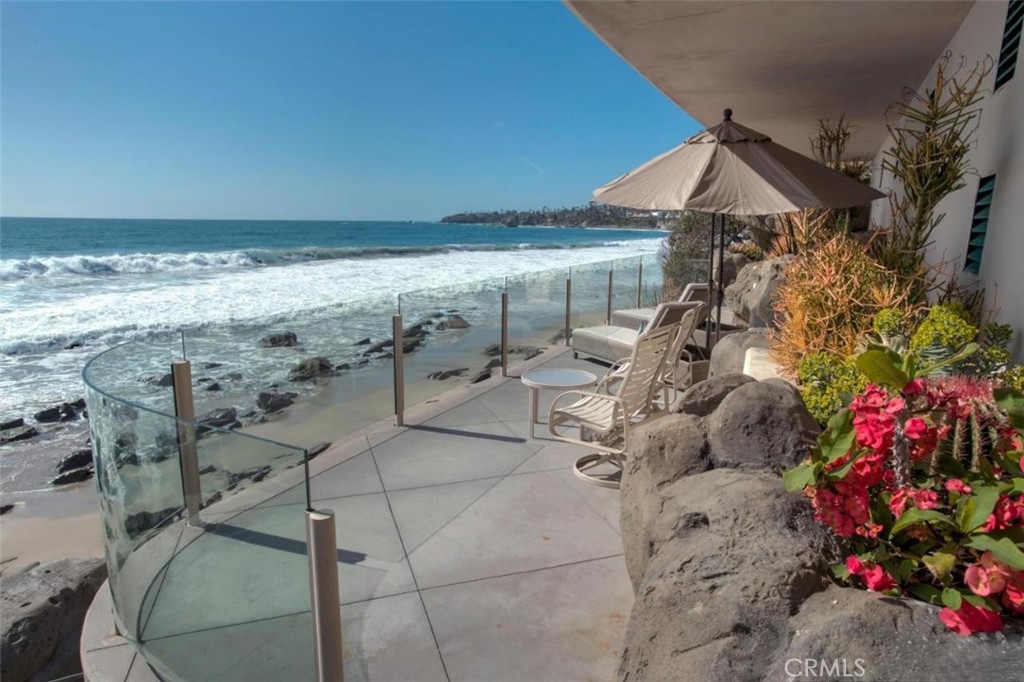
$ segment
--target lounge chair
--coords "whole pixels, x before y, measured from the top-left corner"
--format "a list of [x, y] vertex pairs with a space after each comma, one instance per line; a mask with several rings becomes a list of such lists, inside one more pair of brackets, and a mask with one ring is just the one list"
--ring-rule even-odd
[[[694, 369], [696, 362], [692, 354], [685, 346], [701, 322], [706, 318], [707, 306], [699, 301], [678, 304], [684, 312], [678, 324], [679, 328], [670, 346], [661, 381], [663, 386], [663, 407], [667, 410], [671, 403], [671, 396], [675, 391], [685, 389], [694, 383], [695, 374]], [[616, 376], [623, 376], [629, 367], [629, 359], [624, 359], [612, 364], [603, 382], [606, 386], [611, 384]], [[701, 379], [706, 378], [702, 374]]]
[[[625, 309], [613, 311], [611, 317], [610, 324], [616, 326], [639, 329], [652, 320], [655, 310], [652, 306], [643, 308]], [[677, 302], [693, 302], [698, 301], [710, 306], [709, 295], [709, 283], [688, 283], [685, 287]]]
[[[574, 357], [579, 357], [580, 353], [613, 363], [628, 357], [637, 339], [642, 332], [642, 327], [651, 320], [659, 309], [650, 309], [651, 315], [642, 320], [643, 324], [636, 321], [625, 325], [614, 324], [580, 328], [573, 331], [571, 341]], [[683, 312], [695, 307], [699, 310], [691, 331], [687, 333], [686, 338], [680, 340], [680, 348], [687, 342], [699, 347], [694, 336], [707, 319], [707, 305], [701, 302], [698, 294], [694, 300], [661, 305], [684, 306], [679, 309]], [[708, 285], [703, 285], [705, 293]]]
[[[660, 413], [656, 398], [663, 388], [666, 364], [673, 342], [678, 334], [682, 317], [693, 308], [691, 304], [669, 303], [659, 307], [649, 329], [636, 338], [628, 362], [619, 371], [605, 376], [594, 391], [577, 390], [565, 392], [556, 397], [550, 408], [548, 422], [550, 435], [561, 441], [585, 445], [600, 452], [579, 457], [573, 464], [575, 474], [586, 482], [607, 487], [618, 487], [624, 458], [625, 442], [631, 426]], [[579, 426], [580, 438], [573, 438], [558, 432], [569, 425]], [[611, 464], [615, 469], [608, 475], [591, 473], [592, 469], [605, 464]], [[594, 437], [590, 440], [583, 440], [587, 432]], [[574, 399], [571, 404], [565, 405], [568, 399]]]

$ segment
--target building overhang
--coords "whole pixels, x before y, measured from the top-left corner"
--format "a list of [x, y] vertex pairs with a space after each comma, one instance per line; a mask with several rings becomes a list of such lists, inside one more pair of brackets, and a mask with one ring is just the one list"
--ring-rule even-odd
[[808, 155], [810, 138], [822, 118], [836, 119], [843, 114], [857, 131], [848, 148], [848, 156], [874, 157], [886, 139], [886, 108], [902, 97], [904, 88], [918, 88], [972, 7], [974, 1], [818, 1], [564, 0], [571, 10], [594, 32], [665, 95], [706, 127], [720, 122], [724, 108], [733, 108], [736, 121], [770, 135], [775, 141]]

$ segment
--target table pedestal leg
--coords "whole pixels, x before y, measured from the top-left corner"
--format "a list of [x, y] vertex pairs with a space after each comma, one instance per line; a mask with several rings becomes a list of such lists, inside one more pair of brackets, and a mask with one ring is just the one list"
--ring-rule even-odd
[[529, 428], [529, 434], [531, 439], [535, 438], [535, 425], [538, 421], [538, 395], [539, 389], [530, 386], [529, 397], [529, 419], [530, 423]]

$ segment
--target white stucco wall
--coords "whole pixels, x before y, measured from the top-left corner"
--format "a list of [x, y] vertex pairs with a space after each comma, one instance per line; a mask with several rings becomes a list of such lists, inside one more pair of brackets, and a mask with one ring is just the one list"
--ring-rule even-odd
[[[984, 85], [986, 91], [970, 163], [975, 172], [967, 178], [967, 186], [943, 201], [939, 210], [946, 215], [933, 234], [934, 243], [929, 252], [929, 260], [934, 263], [950, 259], [963, 282], [979, 281], [985, 289], [989, 306], [997, 310], [996, 320], [1014, 325], [1016, 333], [1010, 349], [1019, 363], [1024, 361], [1024, 49], [1020, 49], [1015, 76], [997, 92], [993, 92], [996, 70], [989, 72]], [[1008, 3], [1003, 0], [978, 0], [947, 47], [955, 63], [962, 55], [971, 66], [989, 56], [996, 60], [1000, 49]], [[992, 174], [996, 174], [996, 184], [979, 278], [962, 270], [979, 179]], [[872, 209], [875, 222], [885, 225], [888, 207], [880, 200]], [[933, 72], [921, 85], [922, 89], [934, 80]], [[879, 181], [883, 190], [888, 189], [888, 177]], [[875, 160], [876, 169], [881, 165], [882, 151]]]

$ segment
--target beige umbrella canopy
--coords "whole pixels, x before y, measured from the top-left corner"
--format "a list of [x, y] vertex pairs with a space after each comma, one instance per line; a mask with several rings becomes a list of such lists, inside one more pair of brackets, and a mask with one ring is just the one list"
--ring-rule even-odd
[[[709, 263], [709, 285], [717, 294], [716, 336], [720, 335], [721, 310], [723, 294], [722, 269], [725, 234], [724, 215], [767, 215], [793, 212], [811, 208], [844, 208], [864, 205], [886, 195], [858, 181], [774, 142], [768, 136], [732, 121], [732, 109], [725, 109], [723, 122], [691, 137], [682, 144], [594, 191], [594, 201], [631, 208], [654, 210], [694, 210], [723, 215], [721, 223], [717, 290], [712, 280], [713, 263]], [[711, 250], [709, 259], [713, 257], [714, 223], [712, 219]]]
[[651, 160], [594, 191], [594, 200], [613, 205], [652, 210], [693, 210], [731, 215], [766, 215], [798, 211], [809, 208], [843, 208], [862, 205], [883, 197], [882, 193], [798, 153], [771, 141], [770, 137], [731, 121], [731, 111], [727, 108], [723, 122], [691, 137], [681, 145]]

